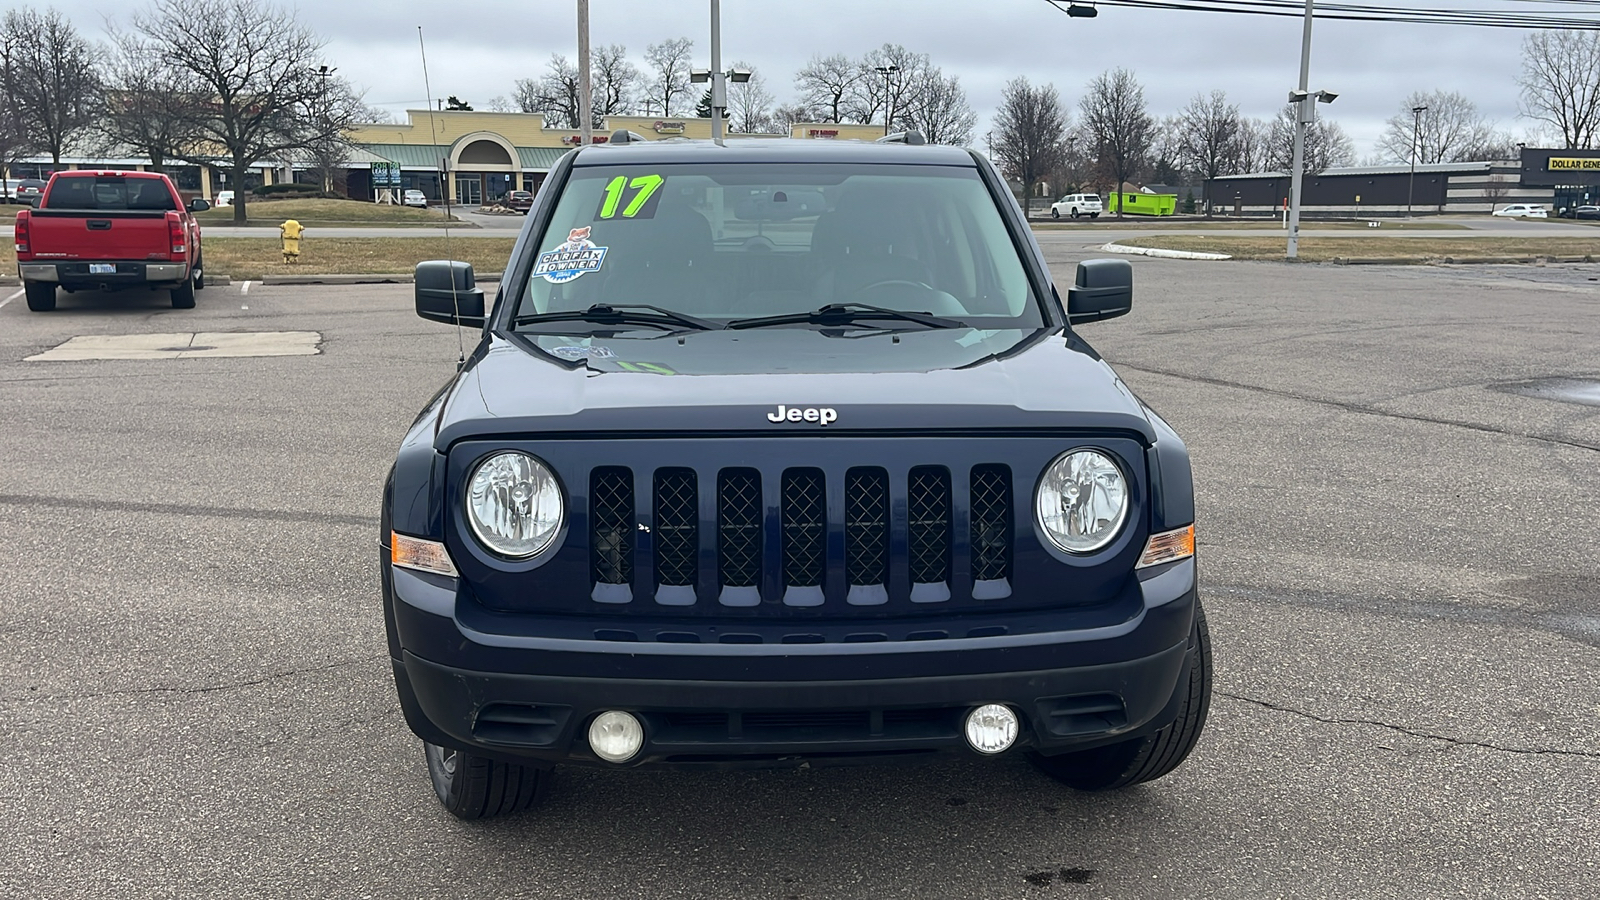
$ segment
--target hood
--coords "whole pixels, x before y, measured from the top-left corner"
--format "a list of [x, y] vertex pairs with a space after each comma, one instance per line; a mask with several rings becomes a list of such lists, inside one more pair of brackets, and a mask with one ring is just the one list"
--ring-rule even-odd
[[925, 432], [1048, 428], [1133, 433], [1148, 445], [1155, 436], [1139, 402], [1103, 360], [1077, 336], [1059, 331], [944, 329], [895, 332], [768, 328], [600, 338], [547, 335], [490, 336], [461, 372], [440, 415], [435, 444], [441, 451], [460, 439], [496, 435], [734, 431], [793, 435], [900, 431]]

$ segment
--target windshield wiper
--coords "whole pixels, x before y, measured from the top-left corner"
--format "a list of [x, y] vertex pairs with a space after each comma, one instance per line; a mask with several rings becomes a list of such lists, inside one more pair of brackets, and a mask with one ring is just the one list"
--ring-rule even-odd
[[827, 326], [840, 326], [859, 323], [866, 320], [887, 319], [913, 322], [931, 328], [959, 328], [968, 327], [960, 321], [932, 315], [928, 313], [899, 310], [858, 303], [833, 303], [812, 311], [733, 320], [726, 326], [731, 329], [739, 329], [794, 324], [811, 324]]
[[670, 330], [674, 327], [698, 330], [714, 330], [723, 327], [715, 323], [657, 306], [642, 304], [595, 304], [584, 310], [557, 311], [517, 316], [514, 321], [516, 326], [548, 322], [578, 321], [607, 325], [646, 325]]

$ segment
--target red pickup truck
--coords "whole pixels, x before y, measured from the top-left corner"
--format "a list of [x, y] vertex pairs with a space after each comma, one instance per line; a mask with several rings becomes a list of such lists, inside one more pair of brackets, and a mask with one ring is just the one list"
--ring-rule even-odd
[[173, 308], [194, 308], [196, 290], [205, 288], [200, 226], [192, 214], [209, 208], [209, 203], [197, 198], [186, 209], [173, 183], [164, 174], [129, 171], [78, 171], [54, 173], [44, 190], [37, 209], [18, 211], [15, 226], [15, 250], [29, 308], [37, 312], [55, 309], [57, 290], [116, 290], [139, 287], [170, 290]]

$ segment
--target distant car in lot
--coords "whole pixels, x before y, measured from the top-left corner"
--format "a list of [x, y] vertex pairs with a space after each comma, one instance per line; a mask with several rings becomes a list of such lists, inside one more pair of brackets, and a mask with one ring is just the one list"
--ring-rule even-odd
[[1491, 215], [1499, 217], [1548, 218], [1548, 212], [1544, 207], [1534, 204], [1512, 204], [1495, 211]]
[[13, 196], [15, 202], [36, 206], [46, 184], [46, 181], [39, 179], [23, 179], [17, 183]]
[[426, 195], [422, 191], [415, 189], [405, 190], [402, 197], [402, 204], [409, 207], [427, 208], [428, 202]]
[[1558, 213], [1558, 217], [1573, 219], [1600, 219], [1600, 206], [1585, 205], [1583, 206], [1562, 208]]
[[511, 209], [525, 214], [531, 209], [533, 202], [533, 194], [527, 191], [517, 190], [512, 190], [505, 195], [502, 201], [503, 205]]
[[1059, 218], [1063, 215], [1067, 215], [1073, 218], [1077, 218], [1081, 215], [1087, 215], [1092, 218], [1096, 218], [1103, 210], [1103, 203], [1098, 194], [1070, 194], [1063, 197], [1051, 206], [1051, 218]]
[[219, 207], [229, 207], [233, 205], [234, 191], [228, 190], [218, 192], [215, 196], [214, 206]]

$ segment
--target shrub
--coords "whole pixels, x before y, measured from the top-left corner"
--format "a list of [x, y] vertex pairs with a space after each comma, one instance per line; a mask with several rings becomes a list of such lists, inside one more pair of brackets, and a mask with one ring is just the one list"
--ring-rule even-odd
[[264, 185], [256, 188], [251, 192], [258, 196], [270, 196], [276, 194], [321, 194], [321, 187], [317, 185], [297, 183], [276, 183], [278, 184]]

